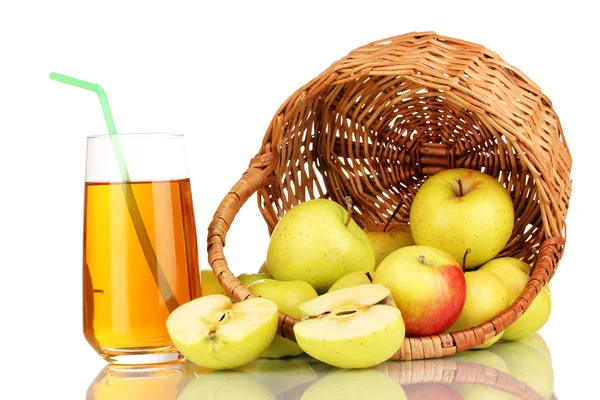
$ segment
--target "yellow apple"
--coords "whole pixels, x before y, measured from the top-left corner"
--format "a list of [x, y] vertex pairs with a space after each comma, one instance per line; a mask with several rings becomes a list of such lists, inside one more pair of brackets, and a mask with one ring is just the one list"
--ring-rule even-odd
[[202, 367], [213, 369], [230, 369], [244, 365], [256, 359], [268, 348], [276, 333], [278, 321], [278, 310], [276, 304], [270, 300], [263, 298], [253, 298], [234, 304], [229, 297], [216, 294], [199, 298], [183, 304], [174, 310], [167, 319], [166, 326], [173, 343], [180, 352], [190, 361]]
[[407, 399], [402, 386], [391, 378], [379, 371], [370, 369], [362, 370], [341, 370], [330, 374], [311, 385], [302, 395], [301, 400], [354, 400], [377, 399], [391, 399], [398, 400]]
[[[299, 305], [318, 296], [314, 288], [304, 281], [280, 281], [269, 279], [254, 282], [247, 287], [255, 296], [259, 296], [273, 301], [277, 304], [279, 311], [298, 319], [302, 318], [302, 314], [299, 309]], [[266, 351], [261, 356], [265, 358], [279, 358], [298, 355], [302, 353], [300, 346], [295, 342], [280, 336], [275, 336], [274, 340]]]
[[252, 274], [248, 273], [244, 273], [242, 274], [241, 274], [237, 277], [244, 286], [247, 287], [254, 282], [265, 279], [272, 279], [271, 275], [267, 273], [260, 273]]
[[374, 274], [373, 283], [383, 285], [389, 288], [393, 296], [394, 302], [401, 311], [406, 327], [407, 336], [419, 336], [437, 334], [443, 331], [456, 321], [464, 305], [466, 293], [465, 277], [461, 267], [450, 255], [432, 247], [422, 246], [407, 246], [393, 252], [381, 263]]
[[[476, 271], [469, 271], [465, 273], [466, 285], [466, 299], [462, 310], [459, 317], [448, 330], [449, 332], [470, 328], [487, 321], [501, 312], [507, 307], [508, 301], [508, 296], [507, 291], [501, 279], [491, 272], [480, 269]], [[499, 333], [476, 348], [487, 348], [500, 339], [504, 334]]]
[[202, 295], [206, 296], [214, 294], [225, 294], [224, 288], [220, 284], [218, 280], [211, 269], [201, 269], [201, 281]]
[[[177, 400], [235, 400], [239, 399], [248, 400], [275, 400], [276, 398], [264, 385], [248, 373], [237, 371], [215, 371], [201, 375], [196, 378], [184, 388], [177, 398]], [[136, 399], [137, 397], [131, 397]]]
[[356, 271], [348, 274], [344, 276], [337, 281], [329, 288], [328, 293], [339, 289], [366, 284], [371, 284], [372, 277], [370, 280], [370, 272], [364, 271]]
[[269, 274], [268, 268], [266, 262], [266, 260], [259, 268], [258, 273], [265, 273]]
[[390, 300], [390, 290], [381, 285], [369, 284], [341, 289], [323, 295], [300, 305], [300, 310], [307, 318], [295, 324], [294, 331], [298, 344], [306, 353], [323, 362], [341, 368], [367, 368], [385, 361], [395, 353], [404, 340], [405, 329], [399, 308], [381, 303]]
[[[522, 315], [503, 332], [502, 340], [518, 340], [526, 337], [538, 331], [543, 327], [550, 317], [551, 309], [551, 295], [544, 287], [531, 304], [526, 312]], [[529, 277], [519, 266], [516, 259], [507, 257], [493, 260], [480, 267], [480, 271], [486, 270], [496, 274], [503, 282], [507, 290], [509, 305], [514, 302], [528, 283]]]
[[406, 225], [399, 225], [389, 226], [386, 231], [383, 231], [384, 225], [382, 225], [364, 228], [374, 248], [376, 258], [375, 269], [381, 262], [381, 261], [394, 251], [400, 248], [415, 244], [410, 231], [410, 227]]
[[506, 245], [512, 233], [514, 222], [514, 214], [513, 203], [507, 190], [494, 178], [475, 170], [465, 169], [448, 169], [431, 176], [416, 193], [410, 209], [410, 220], [411, 232], [416, 244], [431, 246], [446, 252], [461, 263], [466, 251], [470, 249], [465, 265], [467, 269], [473, 269], [494, 258]]
[[373, 271], [375, 266], [375, 253], [367, 235], [350, 217], [348, 221], [348, 213], [345, 208], [333, 201], [324, 199], [317, 199], [302, 203], [285, 214], [274, 229], [268, 248], [267, 263], [269, 271], [275, 279], [284, 281], [301, 280], [309, 283], [319, 293], [324, 293], [341, 277], [353, 271]]
[[489, 349], [503, 358], [512, 376], [526, 384], [541, 395], [544, 398], [550, 398], [553, 392], [554, 382], [554, 374], [551, 362], [542, 351], [526, 343], [518, 341], [506, 342], [497, 343]]

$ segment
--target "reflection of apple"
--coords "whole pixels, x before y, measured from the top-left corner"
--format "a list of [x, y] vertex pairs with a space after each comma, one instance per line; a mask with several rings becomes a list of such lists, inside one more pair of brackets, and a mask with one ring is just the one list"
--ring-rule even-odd
[[337, 281], [329, 288], [328, 293], [339, 289], [372, 283], [370, 278], [369, 280], [370, 272], [364, 271], [356, 271], [348, 274], [344, 276]]
[[448, 169], [434, 175], [427, 180], [416, 193], [410, 209], [410, 221], [411, 231], [416, 244], [435, 247], [448, 253], [457, 260], [462, 260], [467, 249], [471, 249], [465, 264], [467, 269], [472, 269], [492, 259], [504, 248], [510, 237], [514, 223], [514, 212], [512, 200], [507, 190], [494, 178], [478, 171], [467, 169]]
[[[280, 281], [269, 279], [254, 282], [247, 287], [254, 295], [266, 298], [273, 301], [277, 304], [279, 311], [299, 320], [303, 316], [298, 307], [302, 303], [315, 298], [318, 296], [314, 288], [304, 281]], [[280, 336], [275, 336], [274, 340], [266, 351], [262, 355], [262, 357], [269, 358], [279, 358], [298, 355], [302, 353], [302, 349], [295, 342]]]
[[202, 367], [214, 369], [225, 369], [234, 368], [245, 364], [259, 357], [268, 347], [272, 341], [277, 330], [278, 318], [278, 310], [275, 303], [265, 298], [253, 298], [234, 304], [229, 297], [222, 295], [208, 295], [183, 304], [174, 310], [168, 318], [166, 324], [168, 332], [176, 348], [190, 361]]
[[405, 329], [400, 312], [395, 306], [379, 304], [390, 297], [390, 290], [381, 285], [369, 284], [341, 289], [323, 295], [300, 305], [300, 311], [309, 318], [294, 324], [294, 332], [298, 343], [305, 352], [315, 358], [339, 368], [367, 368], [388, 360], [398, 349], [404, 339]]
[[507, 373], [509, 373], [508, 367], [502, 358], [496, 354], [488, 350], [467, 350], [455, 354], [447, 358], [457, 361], [466, 362], [476, 364], [480, 364], [493, 369]]
[[490, 348], [491, 351], [501, 356], [505, 362], [512, 376], [526, 384], [545, 398], [549, 398], [553, 394], [554, 376], [552, 365], [550, 361], [543, 352], [528, 344], [518, 341], [513, 342], [504, 342], [498, 343]]
[[379, 226], [367, 227], [365, 230], [374, 248], [376, 259], [376, 268], [381, 262], [381, 261], [394, 251], [400, 248], [415, 244], [410, 231], [410, 227], [406, 225], [399, 225], [389, 226], [386, 231], [383, 231], [384, 225]]
[[[518, 340], [526, 337], [536, 332], [543, 327], [550, 317], [551, 309], [551, 297], [545, 286], [530, 305], [527, 311], [505, 330], [502, 339], [505, 340]], [[514, 302], [521, 293], [529, 281], [529, 276], [519, 268], [519, 260], [512, 258], [506, 257], [497, 260], [493, 260], [483, 265], [480, 269], [489, 271], [497, 275], [503, 282], [507, 290], [508, 298], [510, 305]]]
[[466, 289], [465, 277], [461, 267], [452, 257], [440, 250], [425, 246], [408, 246], [395, 251], [387, 257], [379, 266], [374, 276], [373, 283], [385, 285], [390, 289], [396, 305], [401, 311], [406, 327], [407, 334], [420, 336], [440, 333], [449, 327], [458, 317], [465, 301]]
[[381, 399], [390, 399], [399, 400], [407, 398], [401, 386], [392, 379], [384, 374], [378, 371], [370, 369], [362, 370], [342, 370], [332, 373], [321, 379], [306, 389], [300, 400], [348, 400]]
[[407, 400], [430, 400], [434, 399], [447, 400], [462, 400], [463, 398], [459, 392], [449, 384], [437, 383], [422, 383], [416, 384], [403, 385], [402, 387], [406, 395]]
[[549, 347], [543, 338], [539, 333], [534, 333], [536, 334], [531, 335], [520, 340], [520, 341], [531, 345], [535, 347], [541, 351], [547, 356], [550, 361], [552, 361], [552, 359]]
[[[467, 291], [465, 304], [457, 320], [449, 329], [450, 332], [470, 328], [485, 322], [489, 320], [501, 312], [506, 308], [508, 295], [503, 283], [497, 276], [489, 271], [481, 270], [471, 271], [465, 273]], [[501, 333], [487, 340], [476, 348], [487, 348], [497, 341], [504, 335]]]
[[203, 296], [207, 296], [213, 294], [224, 294], [224, 288], [221, 286], [216, 277], [211, 269], [202, 269], [201, 272], [201, 287]]
[[350, 218], [347, 227], [348, 213], [342, 206], [331, 200], [317, 199], [302, 203], [285, 214], [274, 229], [269, 245], [267, 256], [267, 263], [270, 274], [277, 280], [302, 280], [308, 282], [320, 293], [324, 293], [341, 277], [351, 272], [360, 270], [373, 271], [375, 266], [375, 256], [373, 248], [366, 233]]
[[260, 273], [252, 274], [248, 273], [244, 273], [242, 274], [241, 274], [237, 277], [244, 286], [247, 287], [254, 282], [265, 279], [272, 279], [271, 275], [267, 273]]
[[275, 396], [263, 385], [255, 378], [247, 373], [236, 371], [215, 371], [199, 376], [186, 386], [176, 399], [179, 400], [231, 400], [235, 399], [252, 400], [275, 400]]
[[317, 375], [306, 361], [294, 358], [286, 360], [265, 359], [261, 359], [240, 368], [240, 370], [248, 373], [255, 377], [267, 387], [268, 387], [275, 396], [279, 396], [283, 393], [295, 387], [317, 380]]
[[464, 400], [519, 400], [520, 398], [509, 393], [501, 389], [486, 385], [485, 383], [478, 384], [472, 383], [467, 384], [454, 384], [452, 385], [460, 394]]

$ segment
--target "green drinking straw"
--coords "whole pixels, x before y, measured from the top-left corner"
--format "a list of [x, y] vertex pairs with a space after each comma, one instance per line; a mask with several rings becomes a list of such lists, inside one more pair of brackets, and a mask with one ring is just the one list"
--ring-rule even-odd
[[130, 183], [131, 181], [120, 144], [118, 140], [117, 132], [107, 98], [104, 90], [100, 85], [88, 82], [64, 75], [52, 72], [49, 77], [53, 80], [91, 91], [97, 94], [102, 107], [104, 116], [122, 180], [124, 184], [121, 185], [132, 221], [141, 246], [153, 277], [164, 301], [170, 312], [179, 306], [177, 301], [160, 265], [144, 223]]

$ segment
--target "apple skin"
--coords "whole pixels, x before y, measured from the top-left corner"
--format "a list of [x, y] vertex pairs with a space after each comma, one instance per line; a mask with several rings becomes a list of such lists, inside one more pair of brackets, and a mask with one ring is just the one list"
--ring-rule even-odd
[[214, 294], [224, 294], [224, 288], [221, 286], [213, 272], [212, 269], [201, 269], [201, 283], [202, 295], [206, 296]]
[[[464, 306], [458, 318], [448, 330], [450, 332], [460, 330], [467, 329], [485, 322], [492, 318], [506, 309], [508, 302], [508, 296], [507, 291], [502, 281], [493, 273], [481, 269], [476, 271], [469, 271], [465, 273], [466, 285], [466, 298]], [[481, 349], [488, 348], [502, 337], [504, 333], [500, 333], [475, 348]]]
[[[411, 231], [416, 244], [431, 246], [445, 251], [461, 263], [467, 249], [472, 249], [466, 260], [466, 269], [473, 269], [494, 258], [506, 245], [511, 235], [514, 224], [514, 210], [511, 198], [506, 189], [495, 179], [478, 171], [466, 169], [448, 169], [431, 176], [416, 193], [410, 209], [410, 221]], [[461, 181], [464, 195], [460, 197], [457, 179]]]
[[272, 279], [271, 275], [267, 273], [258, 273], [252, 274], [248, 273], [244, 273], [242, 274], [241, 274], [237, 277], [244, 286], [247, 287], [254, 282], [265, 279]]
[[[436, 334], [444, 331], [456, 321], [464, 305], [466, 296], [466, 285], [465, 276], [460, 265], [454, 258], [440, 250], [426, 246], [408, 246], [392, 252], [379, 266], [374, 275], [373, 283], [385, 285], [390, 289], [396, 306], [401, 310], [408, 336], [422, 336]], [[420, 256], [424, 257], [425, 265], [418, 260]]]
[[407, 400], [430, 400], [434, 399], [447, 400], [463, 400], [462, 395], [454, 388], [450, 384], [436, 383], [422, 383], [416, 384], [403, 385], [402, 387], [406, 395]]
[[[280, 311], [294, 318], [299, 319], [303, 316], [299, 309], [299, 304], [318, 297], [314, 288], [304, 281], [279, 281], [270, 279], [256, 281], [248, 286], [252, 294], [268, 299], [276, 303]], [[269, 347], [262, 355], [263, 358], [270, 358], [275, 359], [292, 356], [296, 356], [303, 353], [299, 345], [295, 342], [277, 335]]]
[[361, 400], [373, 398], [380, 399], [387, 399], [402, 400], [407, 398], [401, 385], [388, 376], [379, 371], [371, 369], [365, 369], [361, 370], [341, 370], [332, 373], [319, 380], [306, 389], [300, 400]]
[[[551, 296], [546, 285], [538, 294], [525, 313], [518, 318], [513, 324], [506, 328], [501, 340], [519, 340], [531, 335], [541, 329], [549, 319], [551, 312]], [[488, 271], [497, 275], [503, 282], [507, 290], [509, 304], [512, 304], [518, 297], [529, 281], [529, 276], [521, 270], [517, 259], [507, 257], [493, 260], [480, 267], [479, 271]]]
[[536, 348], [526, 343], [518, 341], [496, 343], [489, 350], [502, 357], [506, 364], [512, 376], [526, 384], [546, 399], [550, 398], [554, 389], [554, 373], [551, 362], [543, 352]]
[[344, 288], [356, 286], [366, 284], [370, 284], [371, 282], [367, 275], [368, 271], [356, 271], [348, 274], [344, 276], [337, 281], [329, 288], [328, 292], [330, 292]]
[[345, 224], [348, 213], [342, 206], [331, 200], [319, 199], [301, 203], [284, 215], [275, 228], [271, 237], [267, 254], [268, 270], [275, 279], [284, 281], [301, 280], [309, 283], [319, 293], [325, 293], [339, 278], [353, 271], [373, 271], [375, 267], [375, 253], [366, 233], [351, 218], [347, 228]]
[[259, 268], [257, 272], [260, 274], [260, 273], [264, 273], [269, 274], [268, 268], [266, 262], [266, 260]]
[[199, 366], [212, 369], [232, 369], [248, 363], [258, 358], [269, 346], [276, 334], [278, 322], [278, 310], [275, 303], [265, 298], [253, 298], [234, 304], [231, 299], [224, 295], [215, 294], [198, 298], [177, 307], [169, 316], [166, 323], [168, 333], [175, 347], [190, 361]]
[[364, 228], [373, 246], [376, 257], [376, 267], [390, 254], [397, 249], [415, 244], [409, 226], [405, 225], [400, 225], [388, 226], [388, 229], [384, 232], [383, 230], [384, 226], [378, 226]]

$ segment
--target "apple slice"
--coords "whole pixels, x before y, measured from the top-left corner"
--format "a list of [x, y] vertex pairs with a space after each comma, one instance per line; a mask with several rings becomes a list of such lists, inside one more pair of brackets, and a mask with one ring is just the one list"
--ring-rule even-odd
[[382, 285], [368, 284], [341, 289], [322, 295], [315, 299], [301, 304], [300, 311], [309, 318], [297, 323], [294, 327], [297, 342], [307, 354], [325, 363], [341, 368], [367, 368], [388, 360], [397, 350], [405, 337], [405, 328], [399, 308], [380, 303], [390, 301], [391, 297], [389, 289]]
[[190, 361], [202, 367], [214, 369], [230, 369], [244, 365], [257, 358], [268, 348], [276, 333], [278, 320], [278, 310], [276, 304], [268, 299], [260, 298], [254, 298], [237, 303], [233, 303], [229, 297], [217, 294], [199, 298], [184, 304], [173, 311], [167, 320], [167, 329], [174, 344], [181, 353]]

